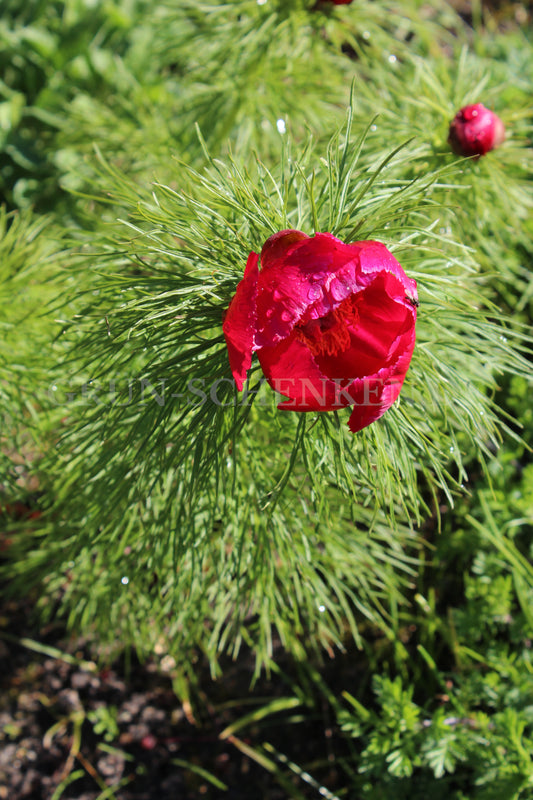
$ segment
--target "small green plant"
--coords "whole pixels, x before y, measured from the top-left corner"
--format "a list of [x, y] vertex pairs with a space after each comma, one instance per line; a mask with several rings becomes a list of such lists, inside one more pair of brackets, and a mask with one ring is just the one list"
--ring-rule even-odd
[[117, 719], [117, 708], [113, 706], [102, 705], [88, 712], [87, 718], [93, 727], [94, 733], [98, 736], [103, 737], [104, 741], [110, 743], [118, 740], [119, 730]]
[[[361, 743], [363, 749], [356, 763], [360, 777], [356, 785], [366, 798], [412, 796], [420, 799], [429, 791], [453, 798], [490, 798], [505, 797], [511, 800], [529, 797], [533, 783], [533, 767], [530, 756], [533, 739], [529, 707], [505, 707], [505, 689], [499, 686], [502, 674], [484, 677], [493, 687], [492, 705], [502, 703], [501, 710], [489, 712], [485, 698], [478, 696], [476, 701], [465, 702], [478, 680], [474, 670], [472, 676], [466, 675], [444, 697], [447, 707], [428, 711], [412, 701], [413, 689], [405, 686], [399, 675], [393, 680], [376, 676], [373, 683], [377, 708], [365, 709], [348, 693], [344, 693], [349, 709], [340, 713], [339, 720], [344, 731]], [[366, 776], [372, 785], [378, 778], [381, 788], [370, 788]], [[532, 703], [530, 690], [523, 695], [523, 700]]]

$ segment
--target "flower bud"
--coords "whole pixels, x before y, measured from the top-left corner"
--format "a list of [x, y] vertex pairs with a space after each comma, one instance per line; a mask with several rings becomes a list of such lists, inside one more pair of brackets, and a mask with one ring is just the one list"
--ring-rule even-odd
[[481, 103], [464, 106], [456, 115], [450, 125], [448, 139], [449, 144], [455, 153], [462, 156], [479, 158], [502, 143], [505, 137], [505, 128], [500, 118]]

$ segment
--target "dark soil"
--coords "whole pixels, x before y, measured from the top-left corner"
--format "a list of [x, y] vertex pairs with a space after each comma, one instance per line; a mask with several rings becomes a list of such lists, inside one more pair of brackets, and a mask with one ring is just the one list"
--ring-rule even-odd
[[[180, 703], [173, 690], [171, 679], [153, 661], [142, 664], [133, 657], [128, 665], [123, 657], [103, 670], [91, 659], [91, 649], [84, 640], [68, 637], [60, 624], [38, 631], [29, 626], [30, 605], [6, 601], [0, 608], [0, 800], [194, 800], [198, 798], [234, 800], [284, 800], [289, 797], [315, 798], [321, 794], [278, 760], [278, 766], [290, 785], [283, 787], [270, 771], [242, 752], [247, 746], [256, 747], [266, 739], [281, 753], [317, 774], [331, 787], [340, 779], [333, 768], [331, 731], [323, 718], [300, 725], [278, 723], [236, 733], [241, 739], [221, 738], [220, 733], [231, 723], [270, 700], [290, 694], [289, 687], [266, 680], [252, 692], [248, 689], [252, 674], [252, 661], [229, 665], [220, 683], [211, 681], [207, 668], [200, 679], [200, 711], [193, 712], [188, 704]], [[293, 794], [292, 786], [297, 786], [300, 794]]]

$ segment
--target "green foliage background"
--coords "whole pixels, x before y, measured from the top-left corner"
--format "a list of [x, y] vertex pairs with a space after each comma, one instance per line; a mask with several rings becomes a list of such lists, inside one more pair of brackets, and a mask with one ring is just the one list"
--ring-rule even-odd
[[[150, 0], [7, 2], [0, 23], [1, 325], [5, 343], [0, 355], [0, 477], [6, 541], [3, 571], [15, 596], [34, 590], [41, 619], [59, 616], [100, 643], [152, 657], [155, 646], [173, 658], [176, 693], [201, 707], [198, 658], [223, 682], [226, 659], [254, 656], [250, 681], [267, 669], [287, 688], [287, 693], [233, 726], [252, 730], [254, 756], [277, 776], [289, 796], [363, 797], [522, 798], [533, 796], [531, 635], [532, 415], [530, 410], [532, 281], [531, 33], [525, 9], [493, 12], [474, 3], [467, 22], [447, 3], [404, 0], [338, 6], [308, 2], [154, 3]], [[370, 238], [384, 241], [419, 285], [420, 303], [416, 353], [398, 406], [355, 437], [348, 432], [346, 414], [298, 415], [280, 412], [256, 365], [243, 401], [232, 385], [220, 326], [247, 258], [272, 232], [288, 227], [331, 232], [347, 241]], [[328, 789], [326, 763], [296, 766], [269, 744], [264, 721], [283, 713], [295, 728], [327, 707], [343, 745]], [[448, 152], [448, 122], [463, 104], [480, 101], [497, 110], [509, 133], [502, 147], [478, 161], [462, 161]], [[13, 519], [16, 501], [40, 512], [29, 519]]]

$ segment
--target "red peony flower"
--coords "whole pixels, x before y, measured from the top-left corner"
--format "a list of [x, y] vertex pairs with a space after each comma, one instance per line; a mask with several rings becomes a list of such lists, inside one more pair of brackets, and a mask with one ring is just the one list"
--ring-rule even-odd
[[223, 325], [232, 373], [240, 392], [255, 351], [270, 387], [289, 398], [278, 407], [283, 410], [310, 411], [327, 411], [354, 405], [348, 426], [354, 433], [380, 418], [397, 398], [409, 366], [414, 346], [417, 299], [416, 283], [406, 275], [398, 262], [383, 244], [375, 241], [344, 243], [329, 233], [317, 233], [312, 238], [297, 230], [285, 230], [270, 237], [263, 246], [260, 258], [254, 251], [249, 255], [244, 275], [226, 312]]
[[453, 151], [457, 154], [465, 157], [474, 156], [478, 158], [501, 144], [505, 137], [505, 128], [500, 118], [482, 104], [478, 103], [464, 107], [455, 116], [450, 126], [449, 131], [448, 141]]

